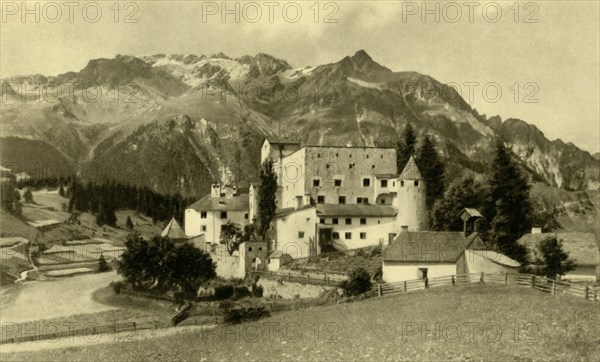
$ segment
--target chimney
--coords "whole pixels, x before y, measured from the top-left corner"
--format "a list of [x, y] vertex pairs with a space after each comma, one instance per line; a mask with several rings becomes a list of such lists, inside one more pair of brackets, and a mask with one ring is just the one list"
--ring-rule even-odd
[[531, 231], [531, 234], [541, 234], [542, 232], [542, 228], [540, 227], [533, 227]]
[[406, 225], [402, 225], [401, 228], [401, 233], [404, 232], [408, 232], [408, 226]]

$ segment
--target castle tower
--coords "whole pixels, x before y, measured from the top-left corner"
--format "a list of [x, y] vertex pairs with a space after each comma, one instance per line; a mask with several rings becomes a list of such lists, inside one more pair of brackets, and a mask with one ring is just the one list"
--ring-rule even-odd
[[403, 226], [407, 226], [409, 231], [427, 231], [426, 189], [426, 185], [422, 176], [412, 155], [400, 175], [396, 186], [398, 199], [398, 229], [400, 230]]

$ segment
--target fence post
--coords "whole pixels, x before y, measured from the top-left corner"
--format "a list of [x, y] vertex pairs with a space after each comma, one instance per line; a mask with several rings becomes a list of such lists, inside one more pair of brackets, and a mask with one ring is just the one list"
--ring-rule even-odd
[[480, 275], [480, 283], [484, 283], [484, 272], [481, 272]]
[[504, 280], [505, 286], [507, 284], [508, 280], [508, 273], [505, 273], [505, 277]]
[[535, 275], [532, 275], [531, 280], [531, 288], [535, 288]]
[[428, 277], [424, 278], [425, 288], [426, 289], [430, 288], [429, 287], [428, 278], [426, 278]]
[[454, 287], [455, 285], [455, 277], [456, 276], [452, 275], [452, 280], [451, 278], [452, 284]]
[[585, 300], [588, 300], [589, 294], [589, 286], [585, 286]]
[[552, 280], [552, 285], [551, 294], [554, 295], [555, 295], [555, 280]]
[[132, 322], [134, 332], [135, 331], [137, 330], [136, 322]]
[[404, 292], [408, 291], [407, 290], [407, 283], [408, 282], [404, 281], [403, 286]]
[[381, 283], [378, 283], [378, 295], [379, 297], [382, 296], [382, 290]]

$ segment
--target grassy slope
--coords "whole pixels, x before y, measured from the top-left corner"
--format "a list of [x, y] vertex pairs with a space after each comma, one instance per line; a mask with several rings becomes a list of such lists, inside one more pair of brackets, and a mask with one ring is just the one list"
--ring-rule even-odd
[[[512, 360], [533, 359], [572, 360], [576, 359], [595, 360], [599, 359], [598, 338], [600, 331], [600, 317], [597, 304], [570, 297], [556, 297], [523, 287], [507, 286], [472, 285], [462, 287], [437, 289], [393, 297], [375, 298], [364, 302], [281, 313], [264, 320], [209, 332], [196, 331], [175, 336], [121, 343], [2, 355], [2, 360], [186, 360], [276, 360], [280, 359], [303, 360], [372, 360], [459, 359]], [[416, 327], [433, 331], [438, 322], [438, 337], [409, 331]], [[469, 322], [474, 333], [469, 333]], [[458, 338], [456, 326], [462, 335]]]

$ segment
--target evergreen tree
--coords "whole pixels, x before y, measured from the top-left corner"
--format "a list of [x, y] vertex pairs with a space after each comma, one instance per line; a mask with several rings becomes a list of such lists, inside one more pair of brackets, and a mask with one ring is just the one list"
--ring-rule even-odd
[[428, 210], [431, 211], [436, 200], [441, 198], [444, 194], [445, 180], [445, 170], [444, 165], [436, 151], [434, 141], [429, 136], [425, 136], [419, 149], [416, 161], [419, 166], [419, 169], [426, 183], [426, 205]]
[[397, 157], [397, 172], [401, 173], [409, 159], [411, 155], [415, 154], [415, 148], [417, 141], [417, 137], [415, 132], [412, 126], [408, 122], [402, 134], [401, 140], [398, 142], [396, 151]]
[[263, 164], [260, 173], [260, 187], [258, 191], [258, 211], [257, 220], [258, 224], [257, 228], [258, 234], [265, 241], [277, 208], [276, 200], [277, 182], [277, 175], [276, 175], [273, 167], [273, 163], [271, 159], [267, 159]]
[[63, 197], [65, 197], [65, 191], [63, 186], [61, 183], [59, 190], [59, 195]]
[[491, 220], [489, 227], [491, 239], [499, 249], [504, 254], [520, 262], [525, 260], [525, 250], [516, 241], [531, 229], [531, 221], [532, 209], [529, 194], [529, 185], [515, 163], [511, 160], [510, 153], [503, 145], [499, 144], [496, 151], [496, 155], [491, 166], [490, 183], [490, 192], [484, 209], [485, 221]]
[[487, 190], [483, 184], [476, 181], [471, 177], [465, 177], [456, 180], [450, 184], [443, 197], [437, 200], [434, 204], [432, 212], [432, 218], [431, 229], [435, 231], [462, 231], [464, 226], [462, 221], [458, 216], [461, 211], [466, 207], [475, 208], [481, 210], [486, 200]]
[[131, 230], [133, 230], [134, 226], [132, 221], [129, 215], [128, 214], [126, 221], [126, 227]]
[[531, 259], [525, 270], [532, 273], [550, 278], [556, 278], [561, 276], [574, 269], [575, 265], [573, 261], [569, 257], [567, 253], [563, 250], [562, 245], [557, 239], [557, 238], [554, 234], [552, 237], [546, 238], [539, 243], [533, 253], [528, 257]]
[[104, 254], [101, 254], [99, 259], [98, 264], [97, 272], [101, 273], [104, 272], [108, 271], [111, 269], [103, 255]]

